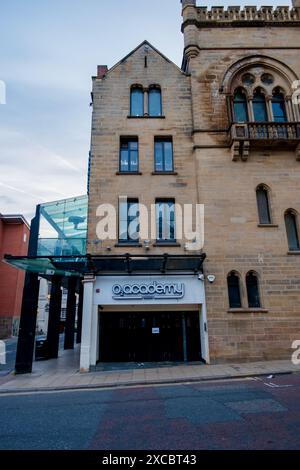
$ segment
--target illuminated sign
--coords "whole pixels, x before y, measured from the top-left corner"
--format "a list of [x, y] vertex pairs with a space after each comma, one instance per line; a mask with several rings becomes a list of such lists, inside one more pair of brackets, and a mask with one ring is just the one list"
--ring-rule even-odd
[[132, 283], [116, 284], [112, 286], [112, 295], [113, 299], [118, 300], [128, 300], [135, 299], [133, 300], [154, 299], [180, 299], [184, 297], [185, 292], [184, 283], [174, 283], [170, 282], [166, 283], [157, 281], [154, 281], [150, 283]]

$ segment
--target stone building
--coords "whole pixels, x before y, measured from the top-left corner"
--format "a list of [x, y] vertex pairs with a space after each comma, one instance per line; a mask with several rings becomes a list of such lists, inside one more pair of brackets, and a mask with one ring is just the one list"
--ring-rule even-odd
[[299, 224], [300, 202], [300, 130], [299, 95], [300, 59], [300, 1], [294, 0], [293, 7], [261, 8], [215, 7], [210, 10], [196, 5], [196, 1], [186, 0], [183, 4], [183, 17], [184, 51], [183, 70], [190, 75], [193, 113], [193, 147], [197, 170], [199, 199], [205, 206], [205, 271], [215, 273], [216, 283], [206, 285], [210, 358], [218, 361], [255, 360], [290, 357], [292, 341], [300, 338], [300, 277]]
[[[38, 276], [51, 277], [52, 283], [48, 332], [51, 358], [57, 357], [58, 351], [62, 284], [69, 281], [66, 349], [74, 347], [75, 312], [75, 293], [78, 289], [80, 304], [80, 371], [88, 371], [99, 362], [180, 362], [184, 361], [231, 362], [289, 358], [292, 354], [292, 343], [300, 338], [300, 183], [300, 0], [293, 0], [293, 7], [244, 7], [211, 7], [196, 6], [196, 0], [182, 0], [184, 48], [181, 70], [146, 40], [113, 67], [98, 66], [97, 75], [93, 77], [92, 100], [93, 107], [88, 182], [88, 211], [85, 197], [38, 206], [31, 230], [29, 257], [6, 257], [7, 262], [27, 270], [24, 294], [16, 369], [17, 373], [31, 372], [38, 299]], [[54, 240], [39, 240], [40, 219], [43, 214], [55, 229], [57, 236]]]
[[[196, 0], [182, 0], [184, 46], [183, 62], [181, 71], [146, 41], [110, 70], [103, 66], [98, 67], [98, 75], [93, 80], [93, 112], [90, 162], [88, 252], [94, 256], [138, 255], [148, 257], [160, 254], [190, 256], [205, 253], [204, 274], [213, 276], [214, 282], [205, 281], [207, 317], [200, 314], [200, 326], [203, 330], [202, 344], [208, 331], [209, 347], [202, 348], [201, 359], [216, 361], [253, 360], [289, 357], [291, 353], [291, 344], [300, 334], [300, 279], [298, 225], [298, 214], [300, 210], [299, 162], [300, 156], [300, 118], [298, 100], [294, 98], [300, 71], [300, 2], [295, 0], [293, 7], [229, 8], [196, 6]], [[138, 213], [141, 202], [148, 207], [159, 202], [186, 204], [203, 204], [205, 208], [204, 250], [186, 250], [187, 239], [166, 240], [156, 235], [143, 242], [139, 236], [133, 240], [127, 228]], [[121, 325], [138, 330], [144, 316], [142, 312], [151, 309], [145, 300], [138, 306], [110, 305], [112, 323], [106, 318], [100, 295], [93, 308], [104, 318], [98, 334], [97, 343], [101, 342], [101, 332], [109, 338], [107, 348], [115, 349]], [[96, 228], [102, 214], [99, 205], [108, 203], [115, 206], [118, 220], [115, 239], [100, 241]], [[115, 286], [105, 280], [97, 277], [96, 290], [104, 293]], [[170, 316], [164, 320], [156, 318], [151, 326], [163, 337], [163, 322], [173, 322]], [[178, 329], [174, 323], [174, 331], [184, 338], [185, 325]], [[123, 281], [132, 279], [132, 272], [124, 272]], [[140, 312], [129, 321], [128, 316], [133, 311]], [[206, 302], [204, 293], [196, 305]], [[184, 313], [185, 307], [177, 304], [176, 309]], [[169, 304], [161, 310], [175, 310]], [[194, 287], [203, 289], [204, 280]], [[101, 348], [94, 361], [101, 358]], [[138, 222], [132, 229], [138, 231]], [[122, 196], [129, 198], [122, 202]]]
[[[87, 251], [100, 266], [93, 288], [91, 333], [97, 332], [92, 340], [93, 346], [85, 365], [95, 365], [97, 361], [137, 361], [192, 360], [208, 359], [204, 284], [195, 275], [201, 268], [204, 255], [187, 254], [187, 248], [195, 243], [193, 237], [178, 237], [179, 213], [188, 205], [194, 207], [197, 201], [197, 183], [192, 142], [191, 78], [145, 40], [126, 57], [109, 70], [104, 66], [99, 66], [97, 76], [93, 78], [93, 109], [89, 180], [89, 215]], [[99, 222], [104, 214], [103, 205], [110, 204], [113, 210], [112, 227], [116, 232], [107, 240], [99, 232]], [[142, 235], [141, 219], [143, 215], [149, 230]]]

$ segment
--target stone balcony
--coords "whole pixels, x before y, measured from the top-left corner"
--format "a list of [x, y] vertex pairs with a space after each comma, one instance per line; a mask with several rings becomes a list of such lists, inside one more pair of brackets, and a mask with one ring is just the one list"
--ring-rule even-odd
[[232, 151], [232, 160], [235, 161], [241, 158], [244, 161], [248, 159], [250, 148], [259, 148], [284, 149], [286, 148], [295, 149], [296, 155], [296, 159], [300, 162], [300, 122], [249, 122], [247, 123], [233, 123], [230, 127], [228, 136]]

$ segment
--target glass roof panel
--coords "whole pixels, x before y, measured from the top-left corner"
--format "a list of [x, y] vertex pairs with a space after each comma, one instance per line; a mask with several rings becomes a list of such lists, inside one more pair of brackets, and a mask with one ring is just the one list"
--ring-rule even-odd
[[87, 195], [46, 203], [40, 205], [39, 235], [37, 253], [38, 256], [63, 256], [82, 255], [86, 253], [87, 222], [88, 200]]
[[[87, 217], [88, 199], [87, 195], [41, 204], [41, 219], [43, 218], [49, 225], [48, 230], [51, 226], [57, 235], [57, 238], [86, 238], [87, 228]], [[41, 231], [44, 227], [41, 223], [40, 238], [52, 238], [52, 232], [50, 237], [47, 233], [41, 233]]]

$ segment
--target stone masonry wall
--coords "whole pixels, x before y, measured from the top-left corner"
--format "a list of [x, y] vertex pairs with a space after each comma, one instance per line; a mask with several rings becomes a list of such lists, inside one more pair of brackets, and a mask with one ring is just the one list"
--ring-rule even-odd
[[[208, 24], [204, 26], [189, 24], [184, 30], [188, 69], [192, 76], [192, 97], [194, 126], [194, 146], [197, 164], [200, 202], [205, 204], [205, 251], [207, 255], [204, 272], [217, 275], [215, 283], [206, 285], [209, 337], [211, 361], [216, 362], [291, 358], [293, 340], [300, 339], [300, 256], [289, 254], [283, 213], [291, 207], [300, 215], [300, 166], [293, 149], [280, 142], [274, 142], [272, 147], [258, 148], [250, 144], [250, 154], [247, 161], [232, 161], [228, 130], [230, 123], [226, 97], [221, 88], [227, 70], [239, 60], [249, 57], [263, 57], [278, 61], [278, 66], [300, 78], [300, 23], [295, 25], [234, 25]], [[269, 227], [259, 227], [255, 188], [262, 182], [270, 188], [270, 199], [273, 225]], [[243, 308], [239, 311], [230, 311], [227, 288], [227, 275], [233, 269], [241, 275]], [[249, 270], [257, 271], [260, 282], [261, 309], [247, 309], [245, 277]], [[189, 6], [184, 11], [184, 21], [194, 17], [195, 8]]]

